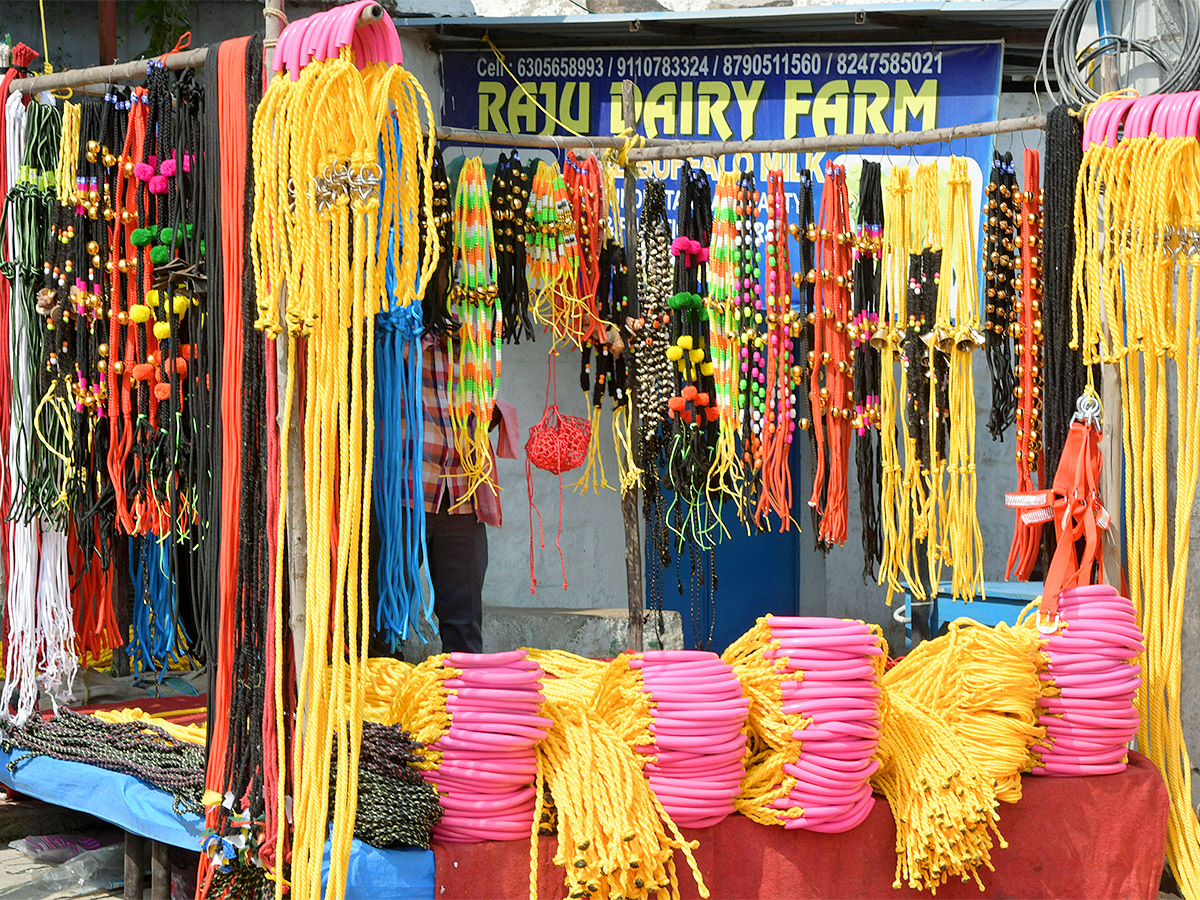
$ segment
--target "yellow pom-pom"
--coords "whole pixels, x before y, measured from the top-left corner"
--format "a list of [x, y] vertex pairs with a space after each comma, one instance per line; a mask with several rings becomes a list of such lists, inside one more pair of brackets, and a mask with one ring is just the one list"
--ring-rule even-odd
[[173, 297], [172, 306], [174, 313], [178, 316], [183, 316], [187, 311], [192, 300], [187, 296], [182, 294], [177, 294]]
[[151, 311], [148, 306], [138, 304], [131, 307], [128, 314], [130, 319], [135, 322], [141, 324], [145, 323], [150, 320]]
[[714, 371], [713, 365], [710, 361], [701, 365], [701, 371], [702, 375], [707, 376], [712, 376]]
[[704, 357], [704, 350], [697, 348], [689, 351], [689, 358], [692, 363], [699, 363]]
[[683, 355], [683, 349], [679, 346], [669, 346], [666, 351], [667, 358], [672, 361], [677, 361], [681, 359]]
[[157, 307], [160, 302], [160, 298], [159, 291], [152, 289], [146, 293], [146, 304], [152, 307]]
[[691, 335], [682, 335], [677, 342], [678, 346], [686, 350], [690, 350], [693, 346], [693, 339]]
[[158, 340], [167, 340], [170, 336], [170, 326], [168, 322], [160, 321], [154, 324], [153, 329], [153, 333]]

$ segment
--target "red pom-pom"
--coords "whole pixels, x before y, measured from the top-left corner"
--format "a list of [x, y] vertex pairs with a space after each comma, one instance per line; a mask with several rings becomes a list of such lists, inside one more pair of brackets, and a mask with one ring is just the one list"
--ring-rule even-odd
[[154, 174], [154, 167], [148, 163], [142, 162], [134, 164], [133, 173], [138, 180], [145, 181], [149, 180]]
[[141, 381], [150, 379], [153, 373], [153, 366], [146, 363], [141, 363], [134, 366], [131, 374], [134, 381]]
[[691, 411], [686, 409], [681, 412], [681, 417], [686, 424], [691, 424], [693, 420], [693, 416]]
[[[669, 409], [673, 411], [683, 410], [685, 407], [685, 397], [680, 396], [670, 397], [668, 403]], [[684, 388], [684, 394], [686, 395], [688, 388]]]
[[170, 385], [165, 382], [161, 382], [155, 385], [154, 394], [159, 401], [166, 401], [170, 396]]
[[161, 194], [167, 192], [168, 183], [167, 178], [163, 175], [153, 175], [149, 180], [148, 190], [154, 194]]
[[712, 422], [717, 420], [720, 414], [719, 410], [714, 406], [706, 409], [705, 412], [708, 421]]
[[695, 403], [700, 406], [707, 406], [710, 399], [708, 392], [698, 392], [695, 398]]
[[682, 389], [681, 395], [684, 400], [693, 400], [696, 396], [698, 392], [694, 385], [687, 385]]
[[163, 161], [159, 170], [162, 175], [168, 178], [172, 177], [176, 174], [177, 168], [177, 164], [175, 158], [170, 158]]
[[188, 369], [188, 364], [186, 360], [181, 358], [176, 358], [174, 362], [177, 375], [181, 377], [186, 377]]

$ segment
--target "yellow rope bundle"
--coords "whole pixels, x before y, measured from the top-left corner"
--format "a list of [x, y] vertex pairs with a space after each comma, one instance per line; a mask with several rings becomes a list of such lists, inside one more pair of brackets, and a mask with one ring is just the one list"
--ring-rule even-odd
[[[184, 712], [176, 710], [163, 714], [151, 714], [137, 707], [116, 709], [98, 710], [90, 714], [97, 719], [111, 724], [134, 722], [143, 722], [161, 728], [174, 738], [189, 743], [204, 746], [206, 741], [206, 728], [204, 724], [183, 725], [175, 723], [162, 716], [166, 715], [177, 716]], [[203, 713], [203, 707], [195, 711]]]
[[941, 717], [900, 691], [889, 693], [878, 750], [881, 766], [871, 779], [872, 786], [886, 796], [896, 822], [896, 877], [893, 886], [933, 891], [951, 877], [974, 880], [984, 889], [978, 873], [981, 866], [993, 870], [990, 858], [993, 832], [1003, 848], [1007, 846], [998, 830], [997, 802], [992, 779], [981, 772], [967, 749], [956, 741], [954, 733]]
[[[976, 505], [977, 483], [975, 460], [975, 435], [976, 413], [972, 359], [973, 351], [984, 343], [980, 325], [970, 178], [966, 158], [951, 156], [946, 223], [946, 248], [939, 287], [936, 329], [941, 348], [950, 356], [948, 454], [943, 466], [949, 477], [941, 510], [944, 520], [939, 529], [941, 543], [930, 542], [931, 572], [936, 572], [931, 560], [935, 548], [952, 568], [951, 591], [954, 599], [972, 599], [983, 587], [983, 546]], [[934, 474], [941, 481], [941, 469]], [[930, 415], [931, 431], [935, 417]], [[931, 399], [934, 394], [931, 380]]]
[[[913, 188], [910, 169], [896, 166], [891, 172], [886, 188], [880, 319], [883, 344], [881, 348], [880, 406], [882, 427], [880, 431], [881, 503], [880, 511], [883, 536], [883, 550], [879, 571], [879, 584], [887, 584], [887, 605], [908, 583], [920, 597], [925, 594], [920, 580], [913, 578], [912, 505], [908, 499], [917, 482], [915, 442], [910, 435], [906, 416], [898, 414], [898, 399], [907, 396], [907, 370], [902, 365], [898, 390], [893, 374], [901, 352], [902, 330], [908, 322], [907, 301], [910, 258], [917, 244], [912, 228], [911, 199]], [[903, 438], [905, 466], [901, 465], [896, 429], [890, 425], [898, 420]]]
[[1030, 747], [1045, 736], [1045, 729], [1037, 722], [1037, 700], [1051, 691], [1040, 680], [1038, 663], [1041, 641], [1036, 631], [1027, 625], [986, 627], [965, 618], [952, 623], [946, 635], [920, 644], [883, 676], [882, 683], [891, 699], [901, 694], [941, 719], [953, 732], [956, 744], [965, 750], [981, 773], [997, 781], [996, 798], [1015, 803], [1021, 796], [1020, 774], [1030, 769]]
[[[307, 622], [298, 707], [303, 742], [295, 757], [294, 836], [291, 892], [301, 900], [321, 897], [322, 858], [330, 821], [329, 785], [334, 777], [328, 898], [339, 900], [344, 894], [357, 795], [357, 769], [363, 717], [365, 644], [370, 625], [366, 590], [373, 455], [361, 450], [374, 444], [373, 392], [374, 314], [390, 304], [383, 291], [392, 233], [401, 304], [420, 296], [437, 262], [438, 242], [425, 240], [423, 251], [400, 254], [400, 247], [420, 247], [418, 210], [424, 200], [426, 221], [432, 221], [432, 191], [428, 188], [435, 137], [421, 138], [420, 113], [432, 123], [432, 110], [422, 89], [403, 68], [378, 63], [359, 71], [348, 47], [338, 58], [306, 65], [297, 81], [277, 77], [268, 88], [254, 122], [255, 202], [252, 259], [259, 300], [258, 326], [274, 337], [287, 328], [289, 378], [282, 416], [289, 421], [295, 389], [296, 337], [308, 336], [304, 484], [309, 568], [304, 605]], [[275, 659], [281, 660], [282, 563], [285, 516], [280, 516], [276, 562]], [[403, 148], [399, 161], [390, 150], [381, 169], [379, 144], [400, 136]], [[278, 717], [283, 718], [282, 673], [272, 673]], [[283, 822], [285, 779], [280, 778], [275, 810]], [[281, 472], [281, 509], [287, 509], [287, 465]], [[288, 458], [289, 428], [281, 431], [281, 457]], [[285, 290], [288, 303], [286, 322], [280, 322], [279, 301]], [[339, 766], [331, 773], [330, 758], [336, 745]], [[279, 835], [276, 858], [283, 859], [283, 833]], [[277, 896], [282, 896], [283, 878], [275, 877]], [[334, 516], [339, 524], [336, 544], [332, 542]]]
[[611, 725], [590, 704], [547, 700], [542, 711], [555, 722], [536, 750], [538, 762], [537, 809], [534, 816], [530, 898], [537, 897], [536, 837], [543, 807], [542, 783], [550, 787], [557, 811], [558, 848], [553, 861], [566, 869], [565, 885], [570, 898], [679, 898], [674, 852], [680, 849], [691, 869], [701, 897], [710, 896], [691, 851], [699, 844], [685, 840], [642, 775], [640, 759]]
[[722, 657], [734, 670], [750, 703], [747, 716], [748, 758], [740, 796], [735, 801], [735, 809], [762, 825], [782, 825], [782, 819], [799, 817], [803, 811], [798, 807], [778, 811], [772, 802], [788, 796], [798, 780], [783, 771], [783, 765], [794, 765], [801, 754], [801, 743], [793, 739], [793, 732], [807, 725], [810, 719], [783, 711], [782, 682], [787, 681], [802, 681], [802, 673], [778, 670], [776, 661], [764, 657], [764, 651], [779, 649], [779, 642], [771, 640], [771, 633], [767, 618], [763, 617], [747, 632], [727, 648]]
[[[1181, 668], [1181, 626], [1186, 588], [1192, 509], [1200, 466], [1200, 248], [1195, 237], [1200, 226], [1200, 147], [1195, 139], [1151, 137], [1121, 140], [1115, 148], [1092, 146], [1085, 153], [1077, 184], [1075, 219], [1078, 247], [1074, 276], [1073, 345], [1082, 351], [1084, 364], [1103, 362], [1119, 367], [1122, 398], [1125, 530], [1128, 590], [1140, 618], [1147, 648], [1140, 658], [1144, 687], [1137, 699], [1141, 720], [1137, 748], [1152, 758], [1165, 779], [1171, 798], [1167, 838], [1167, 857], [1185, 896], [1200, 897], [1200, 829], [1192, 803], [1192, 762], [1183, 737], [1180, 710]], [[1178, 417], [1174, 447], [1169, 447], [1173, 412]], [[1175, 411], [1169, 409], [1173, 382]]]

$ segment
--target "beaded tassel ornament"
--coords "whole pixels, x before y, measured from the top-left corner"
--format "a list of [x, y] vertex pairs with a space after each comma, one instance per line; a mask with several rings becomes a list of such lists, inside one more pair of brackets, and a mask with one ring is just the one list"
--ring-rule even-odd
[[736, 367], [738, 402], [740, 413], [738, 424], [743, 472], [738, 502], [739, 517], [750, 532], [762, 490], [764, 400], [766, 391], [764, 367], [760, 364], [765, 346], [760, 305], [762, 252], [758, 244], [758, 221], [760, 196], [753, 171], [746, 171], [739, 176], [735, 194], [736, 231], [734, 239], [733, 273], [739, 346]]
[[495, 388], [502, 366], [503, 314], [497, 301], [495, 244], [486, 177], [481, 157], [467, 159], [459, 177], [455, 200], [454, 286], [450, 292], [449, 303], [461, 326], [459, 337], [458, 376], [452, 379], [450, 390], [456, 447], [468, 478], [467, 490], [460, 502], [472, 497], [491, 475], [492, 465], [488, 435], [495, 401]]
[[515, 150], [510, 156], [501, 153], [493, 177], [490, 197], [497, 258], [497, 286], [504, 322], [504, 342], [519, 344], [522, 336], [534, 341], [535, 333], [529, 311], [530, 292], [527, 280], [526, 235], [528, 224], [531, 177], [524, 167]]
[[554, 164], [540, 160], [532, 183], [526, 244], [528, 285], [531, 292], [531, 310], [533, 317], [552, 333], [555, 341], [569, 341], [578, 344], [585, 310], [580, 307], [586, 301], [578, 295], [581, 266], [580, 252], [572, 216], [572, 206], [562, 174]]

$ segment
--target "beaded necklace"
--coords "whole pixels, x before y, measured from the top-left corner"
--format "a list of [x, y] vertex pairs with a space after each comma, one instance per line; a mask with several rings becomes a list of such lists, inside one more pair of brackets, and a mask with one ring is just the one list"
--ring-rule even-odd
[[635, 355], [640, 416], [637, 449], [643, 474], [643, 511], [649, 547], [647, 551], [647, 608], [661, 636], [665, 628], [663, 617], [663, 569], [671, 564], [670, 538], [666, 523], [667, 504], [661, 484], [668, 402], [674, 391], [673, 365], [664, 352], [670, 342], [672, 313], [668, 306], [671, 289], [670, 253], [671, 233], [666, 213], [665, 185], [660, 179], [647, 179], [639, 228], [638, 292], [640, 311], [632, 329], [630, 348]]
[[[1013, 374], [1019, 380], [1014, 389], [1017, 448], [1015, 454], [1018, 476], [1017, 493], [1034, 491], [1033, 473], [1037, 472], [1039, 488], [1046, 488], [1048, 482], [1042, 447], [1042, 399], [1043, 388], [1042, 321], [1041, 208], [1042, 197], [1039, 180], [1039, 156], [1036, 150], [1027, 150], [1024, 162], [1026, 178], [1025, 192], [1019, 193], [1020, 234], [1016, 246], [1020, 249], [1019, 265], [1014, 274], [1012, 289], [1020, 292], [1020, 300], [1012, 304], [1016, 320], [1010, 325], [1012, 337], [1018, 342], [1018, 362]], [[1014, 534], [1006, 566], [1006, 578], [1014, 574], [1020, 580], [1030, 580], [1039, 555], [1042, 541], [1042, 522], [1031, 519], [1017, 509]]]
[[879, 315], [883, 226], [884, 218], [881, 167], [879, 163], [863, 161], [860, 173], [857, 230], [854, 247], [854, 268], [853, 319], [848, 329], [854, 350], [853, 363], [854, 417], [852, 425], [856, 433], [856, 472], [859, 491], [861, 535], [864, 563], [864, 580], [874, 579], [876, 564], [881, 561], [883, 552], [879, 506], [879, 492], [881, 480], [880, 428], [880, 399], [882, 374], [880, 358]]
[[579, 255], [579, 266], [577, 280], [577, 293], [582, 303], [575, 309], [570, 328], [573, 342], [580, 346], [591, 340], [603, 340], [606, 330], [597, 305], [597, 294], [601, 273], [601, 253], [605, 238], [607, 218], [607, 205], [602, 187], [599, 164], [595, 155], [589, 155], [581, 164], [572, 150], [568, 150], [563, 175], [571, 205], [571, 213]]
[[853, 402], [853, 376], [849, 338], [845, 331], [850, 311], [850, 292], [853, 284], [852, 253], [854, 235], [851, 229], [844, 167], [828, 164], [823, 188], [817, 245], [817, 276], [815, 306], [811, 314], [814, 323], [813, 370], [809, 385], [810, 401], [815, 414], [812, 423], [817, 438], [817, 455], [813, 491], [809, 503], [821, 512], [819, 540], [827, 546], [844, 543], [847, 535], [848, 457], [852, 411], [841, 404]]
[[1010, 333], [1013, 317], [1013, 288], [1015, 268], [1020, 258], [1015, 252], [1014, 238], [1019, 225], [1016, 220], [1018, 209], [1016, 198], [1019, 194], [1011, 154], [994, 152], [991, 179], [985, 190], [984, 239], [985, 317], [984, 327], [986, 353], [992, 385], [992, 405], [988, 428], [994, 440], [1003, 438], [1004, 433], [1015, 419], [1016, 400]]
[[788, 462], [796, 414], [794, 403], [793, 381], [798, 372], [793, 373], [792, 360], [793, 315], [791, 298], [792, 282], [788, 254], [789, 228], [782, 170], [771, 170], [768, 176], [766, 248], [767, 256], [765, 301], [755, 320], [762, 316], [764, 327], [763, 348], [756, 360], [761, 370], [764, 415], [761, 434], [762, 458], [762, 487], [754, 517], [756, 527], [769, 529], [768, 518], [772, 511], [780, 518], [780, 530], [788, 530], [791, 522], [790, 510], [792, 497], [790, 468]]
[[734, 240], [734, 282], [737, 287], [735, 320], [739, 329], [739, 376], [737, 384], [739, 392], [741, 449], [744, 475], [739, 498], [739, 517], [749, 527], [757, 508], [762, 486], [763, 443], [762, 436], [765, 376], [761, 363], [764, 346], [760, 283], [762, 255], [757, 236], [760, 197], [753, 171], [747, 170], [740, 175], [735, 193], [735, 211], [737, 231]]
[[718, 492], [736, 499], [740, 494], [743, 475], [743, 464], [737, 450], [741, 418], [742, 387], [746, 377], [742, 376], [741, 332], [742, 321], [740, 299], [742, 286], [737, 274], [740, 267], [740, 240], [736, 207], [734, 173], [726, 171], [720, 174], [714, 196], [713, 230], [708, 269], [708, 294], [704, 302], [708, 311], [714, 386], [714, 405], [719, 414], [713, 466], [709, 474], [709, 492]]

